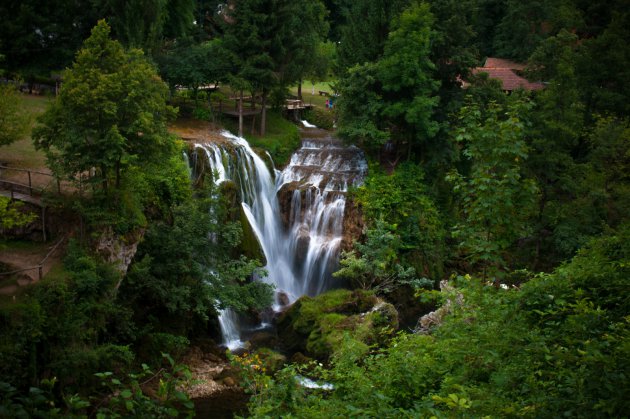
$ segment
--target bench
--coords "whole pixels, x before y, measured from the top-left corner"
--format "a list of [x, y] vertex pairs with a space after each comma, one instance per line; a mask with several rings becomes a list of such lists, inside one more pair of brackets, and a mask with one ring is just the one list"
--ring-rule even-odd
[[325, 91], [321, 91], [320, 89], [319, 94], [321, 96], [328, 96], [330, 95], [329, 92]]

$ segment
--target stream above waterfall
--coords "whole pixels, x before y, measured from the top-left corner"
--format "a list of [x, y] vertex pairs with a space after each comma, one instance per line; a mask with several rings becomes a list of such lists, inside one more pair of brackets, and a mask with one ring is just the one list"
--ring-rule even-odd
[[[348, 187], [360, 185], [367, 170], [367, 164], [361, 150], [353, 146], [346, 147], [328, 131], [309, 127], [301, 130], [302, 146], [292, 156], [288, 165], [281, 171], [270, 168], [245, 140], [225, 131], [221, 133], [228, 144], [210, 143], [195, 143], [196, 159], [205, 158], [215, 175], [215, 182], [233, 181], [237, 186], [241, 200], [242, 210], [260, 246], [265, 258], [267, 275], [258, 279], [275, 286], [274, 311], [278, 311], [305, 295], [314, 296], [339, 285], [331, 275], [337, 268], [342, 239]], [[220, 311], [220, 320], [225, 345], [232, 348], [240, 344], [241, 327], [237, 314], [228, 309]]]

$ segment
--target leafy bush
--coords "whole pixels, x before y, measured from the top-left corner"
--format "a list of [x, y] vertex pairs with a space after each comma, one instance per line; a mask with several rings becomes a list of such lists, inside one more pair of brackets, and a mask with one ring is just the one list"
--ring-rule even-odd
[[399, 166], [395, 172], [389, 175], [372, 166], [364, 185], [352, 193], [363, 210], [369, 228], [375, 228], [378, 220], [386, 220], [393, 234], [398, 237], [399, 243], [395, 252], [404, 264], [413, 267], [418, 275], [437, 279], [443, 275], [443, 265], [446, 259], [444, 242], [445, 233], [440, 214], [428, 192], [424, 182], [424, 173], [420, 166], [408, 162]]
[[313, 107], [312, 109], [305, 112], [304, 115], [304, 119], [308, 120], [308, 122], [315, 125], [320, 128], [328, 130], [334, 129], [335, 115], [332, 111], [326, 109], [322, 109], [318, 107]]
[[289, 367], [275, 376], [265, 393], [254, 397], [250, 405], [253, 417], [261, 417], [273, 410], [275, 416], [313, 417], [319, 414], [331, 417], [351, 416], [380, 417], [455, 417], [515, 416], [536, 417], [623, 417], [630, 408], [627, 377], [630, 372], [630, 322], [628, 316], [630, 301], [620, 287], [627, 283], [630, 249], [630, 229], [626, 226], [614, 234], [595, 241], [572, 261], [551, 274], [539, 274], [517, 289], [496, 288], [469, 276], [456, 278], [457, 292], [463, 296], [432, 335], [402, 334], [385, 349], [375, 354], [366, 354], [359, 342], [347, 338], [340, 341], [329, 369], [317, 369], [311, 374], [332, 384], [328, 389], [307, 389], [296, 384], [297, 369]]

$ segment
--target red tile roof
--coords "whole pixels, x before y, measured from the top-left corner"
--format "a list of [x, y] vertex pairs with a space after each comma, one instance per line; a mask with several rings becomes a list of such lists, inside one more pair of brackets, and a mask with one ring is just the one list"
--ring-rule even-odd
[[485, 62], [484, 68], [506, 68], [516, 70], [525, 70], [525, 64], [518, 63], [507, 59], [488, 57]]
[[520, 76], [516, 72], [524, 69], [525, 65], [505, 59], [488, 57], [486, 61], [484, 67], [479, 67], [472, 70], [472, 74], [487, 73], [489, 78], [496, 79], [502, 82], [503, 90], [512, 91], [521, 88], [525, 90], [540, 90], [545, 87], [543, 83], [537, 82], [531, 82]]

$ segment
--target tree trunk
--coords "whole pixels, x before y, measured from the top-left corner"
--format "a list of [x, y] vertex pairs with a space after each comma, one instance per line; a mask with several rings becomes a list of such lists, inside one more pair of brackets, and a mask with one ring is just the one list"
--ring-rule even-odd
[[302, 100], [302, 79], [300, 78], [298, 85], [297, 95], [297, 99], [300, 100]]
[[116, 164], [116, 189], [119, 189], [120, 187], [120, 159], [119, 159]]
[[261, 125], [260, 134], [262, 136], [264, 136], [266, 132], [266, 107], [267, 91], [263, 89], [262, 98], [261, 121]]
[[107, 173], [107, 169], [105, 165], [101, 165], [101, 171], [102, 181], [101, 179], [102, 185], [103, 190], [107, 196], [108, 192], [108, 188]]
[[243, 92], [241, 89], [240, 94], [240, 96], [238, 105], [239, 117], [239, 126], [238, 133], [239, 137], [243, 137]]

